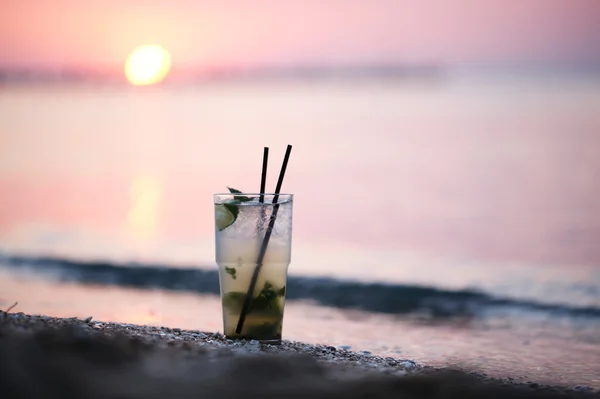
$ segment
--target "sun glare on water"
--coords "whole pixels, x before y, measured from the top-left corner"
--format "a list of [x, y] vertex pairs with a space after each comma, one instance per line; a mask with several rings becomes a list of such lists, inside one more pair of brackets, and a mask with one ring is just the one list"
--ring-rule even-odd
[[166, 77], [170, 70], [171, 66], [171, 59], [170, 55], [163, 47], [156, 45], [145, 45], [134, 49], [128, 57], [125, 64], [125, 74], [128, 81], [134, 85], [149, 85], [159, 83]]

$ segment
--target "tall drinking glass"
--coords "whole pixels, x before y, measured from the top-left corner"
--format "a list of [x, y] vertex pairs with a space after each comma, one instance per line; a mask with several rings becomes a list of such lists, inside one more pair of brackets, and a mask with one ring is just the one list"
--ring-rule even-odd
[[214, 194], [216, 249], [216, 259], [219, 269], [220, 290], [222, 303], [224, 334], [231, 339], [252, 339], [270, 343], [277, 343], [281, 341], [282, 327], [286, 289], [287, 272], [291, 256], [292, 218], [293, 194], [265, 194], [242, 193], [238, 194]]

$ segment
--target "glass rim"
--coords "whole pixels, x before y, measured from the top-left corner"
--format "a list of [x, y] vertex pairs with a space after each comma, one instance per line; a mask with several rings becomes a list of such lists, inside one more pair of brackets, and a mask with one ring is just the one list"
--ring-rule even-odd
[[295, 194], [283, 193], [266, 193], [246, 192], [242, 192], [240, 193], [214, 193], [213, 196], [262, 196], [260, 195], [267, 196], [292, 196]]

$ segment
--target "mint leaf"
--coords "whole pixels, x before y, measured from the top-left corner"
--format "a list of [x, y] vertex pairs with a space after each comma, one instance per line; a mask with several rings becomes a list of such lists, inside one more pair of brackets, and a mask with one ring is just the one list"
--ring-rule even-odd
[[252, 301], [250, 309], [253, 314], [259, 313], [265, 315], [269, 315], [276, 316], [282, 315], [282, 310], [279, 305], [277, 298], [278, 294], [273, 288], [273, 284], [267, 281], [257, 297], [255, 297]]
[[236, 278], [236, 269], [231, 267], [225, 267], [225, 272], [231, 276], [235, 281]]
[[228, 309], [230, 313], [239, 314], [241, 311], [245, 297], [245, 293], [241, 292], [234, 291], [228, 293], [223, 296], [222, 301], [224, 307]]
[[268, 338], [275, 337], [280, 338], [281, 332], [281, 321], [273, 323], [266, 322], [260, 325], [256, 326], [249, 326], [246, 331], [245, 335], [254, 339], [263, 337]]
[[[245, 202], [252, 201], [253, 198], [246, 196], [238, 195], [234, 195], [234, 199], [241, 202]], [[231, 194], [240, 194], [243, 192], [242, 191], [229, 187], [227, 187]]]
[[[280, 306], [279, 302], [277, 298], [284, 295], [285, 291], [285, 286], [280, 289], [274, 289], [274, 286], [269, 282], [265, 282], [263, 288], [256, 297], [252, 298], [248, 311], [248, 314], [265, 317], [276, 317], [281, 318], [283, 315], [283, 310]], [[228, 293], [223, 296], [223, 306], [227, 308], [230, 313], [240, 313], [245, 299], [245, 293], [233, 291]]]
[[242, 191], [229, 187], [227, 187], [230, 192], [230, 193], [235, 194], [241, 194], [242, 192]]

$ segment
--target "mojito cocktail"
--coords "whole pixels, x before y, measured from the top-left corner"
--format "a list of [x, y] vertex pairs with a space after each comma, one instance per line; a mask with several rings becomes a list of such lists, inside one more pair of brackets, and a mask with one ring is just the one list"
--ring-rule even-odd
[[[291, 253], [292, 215], [293, 195], [286, 194], [255, 194], [215, 194], [215, 211], [216, 261], [219, 267], [220, 289], [222, 301], [224, 332], [227, 337], [235, 339], [243, 338], [275, 343], [281, 340], [287, 274]], [[251, 296], [246, 298], [260, 258], [261, 248], [265, 243], [265, 236], [269, 236], [260, 267]], [[245, 316], [240, 330], [236, 331], [240, 326], [240, 317], [246, 300], [248, 301]]]

